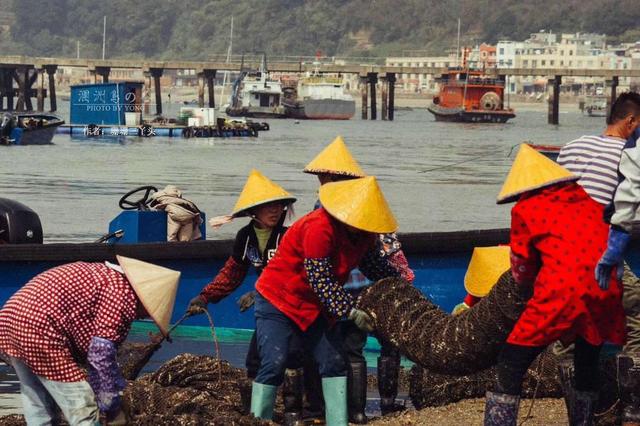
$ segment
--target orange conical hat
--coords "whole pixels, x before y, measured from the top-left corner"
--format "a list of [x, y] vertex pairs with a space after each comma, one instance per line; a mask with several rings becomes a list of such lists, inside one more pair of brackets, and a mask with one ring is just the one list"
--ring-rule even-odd
[[288, 192], [255, 169], [252, 169], [232, 212], [232, 216], [240, 216], [246, 214], [247, 210], [253, 207], [263, 204], [275, 201], [285, 201], [294, 202], [297, 200]]
[[322, 151], [304, 168], [304, 172], [312, 174], [319, 174], [323, 173], [357, 177], [364, 177], [366, 175], [349, 151], [342, 137], [338, 135], [331, 144]]
[[497, 199], [497, 203], [501, 204], [516, 201], [519, 196], [524, 193], [533, 190], [538, 189], [558, 183], [578, 180], [578, 177], [526, 144], [521, 144], [518, 153]]
[[322, 205], [329, 214], [341, 222], [361, 230], [378, 234], [395, 232], [399, 226], [382, 193], [375, 178], [371, 176], [349, 180], [329, 183], [322, 185], [319, 191], [319, 198]]
[[117, 259], [133, 289], [147, 312], [165, 336], [168, 336], [168, 328], [174, 305], [178, 285], [181, 273], [173, 270], [138, 260], [118, 255]]
[[467, 292], [473, 296], [478, 297], [482, 297], [486, 296], [504, 272], [510, 269], [510, 250], [509, 246], [495, 246], [491, 247], [475, 247], [466, 273], [464, 279], [464, 285]]

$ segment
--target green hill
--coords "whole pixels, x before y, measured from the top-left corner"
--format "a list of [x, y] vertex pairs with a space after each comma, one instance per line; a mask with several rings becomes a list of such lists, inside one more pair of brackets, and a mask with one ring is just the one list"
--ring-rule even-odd
[[455, 45], [457, 18], [461, 17], [463, 44], [469, 45], [475, 42], [495, 42], [500, 39], [524, 40], [530, 33], [544, 29], [556, 32], [595, 32], [608, 34], [612, 41], [635, 41], [640, 39], [640, 8], [637, 0], [542, 0], [531, 2], [516, 0], [276, 0], [181, 0], [48, 0], [0, 0], [0, 9], [16, 19], [8, 33], [0, 33], [0, 46], [4, 54], [17, 54], [47, 56], [75, 56], [78, 40], [82, 57], [101, 57], [103, 16], [107, 16], [107, 57], [127, 57], [205, 59], [212, 55], [225, 53], [228, 45], [230, 18], [234, 15], [235, 26], [233, 48], [234, 53], [264, 51], [271, 55], [314, 55], [317, 50], [327, 55], [380, 56], [400, 53], [404, 50], [417, 49], [436, 54]]

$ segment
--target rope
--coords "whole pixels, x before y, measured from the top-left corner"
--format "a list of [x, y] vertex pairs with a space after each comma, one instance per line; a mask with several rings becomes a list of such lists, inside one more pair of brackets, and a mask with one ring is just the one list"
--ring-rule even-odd
[[[425, 173], [429, 172], [457, 166], [458, 165], [481, 159], [492, 156], [496, 156], [494, 152], [476, 156], [463, 160], [457, 162], [449, 163], [441, 166], [433, 167], [433, 168], [420, 171], [417, 173]], [[506, 157], [510, 157], [514, 149], [520, 145], [521, 143], [519, 143], [511, 146], [508, 153]], [[530, 143], [528, 141], [523, 141], [522, 143]]]
[[216, 359], [218, 366], [218, 376], [219, 384], [222, 383], [222, 374], [220, 353], [219, 344], [216, 333], [214, 323], [212, 318], [207, 310], [203, 310], [207, 317], [209, 322], [213, 337], [215, 346], [216, 355]]
[[609, 407], [606, 411], [599, 413], [594, 413], [594, 417], [600, 417], [604, 416], [608, 414], [617, 407], [617, 405], [622, 401], [619, 399], [617, 399], [611, 407]]
[[521, 426], [528, 420], [533, 417], [531, 415], [535, 402], [536, 398], [541, 382], [541, 373], [543, 365], [547, 355], [545, 351], [541, 356], [538, 364], [538, 368], [536, 370], [536, 384], [529, 409], [525, 417], [519, 425]]

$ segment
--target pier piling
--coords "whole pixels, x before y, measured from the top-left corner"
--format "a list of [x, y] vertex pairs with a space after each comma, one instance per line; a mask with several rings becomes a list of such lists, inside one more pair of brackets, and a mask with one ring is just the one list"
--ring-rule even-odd
[[377, 73], [369, 73], [368, 78], [370, 89], [371, 114], [371, 120], [377, 120], [377, 102], [376, 93], [377, 77]]
[[388, 120], [388, 79], [384, 76], [380, 78], [381, 84], [381, 118], [384, 122]]
[[388, 91], [388, 121], [394, 121], [395, 95], [395, 91], [396, 73], [387, 73]]
[[45, 72], [44, 68], [36, 68], [37, 78], [37, 105], [36, 109], [39, 113], [44, 111], [44, 72]]
[[198, 81], [198, 105], [201, 109], [202, 108], [204, 107], [205, 99], [205, 75], [203, 71], [201, 71], [197, 73]]
[[49, 100], [50, 102], [50, 111], [53, 112], [57, 111], [57, 103], [55, 85], [55, 74], [57, 70], [57, 65], [48, 65], [44, 67], [47, 73], [48, 77]]
[[216, 70], [206, 69], [203, 71], [206, 81], [208, 93], [208, 104], [209, 108], [215, 108], [215, 95], [214, 86], [215, 82]]
[[556, 125], [559, 124], [559, 106], [560, 88], [562, 76], [557, 75], [552, 79], [548, 79], [548, 87], [552, 87], [552, 91], [549, 93], [548, 106], [548, 123]]
[[360, 87], [362, 103], [361, 102], [362, 119], [367, 121], [368, 115], [368, 76], [360, 76]]
[[150, 73], [153, 78], [154, 82], [155, 97], [156, 109], [156, 115], [162, 115], [162, 102], [161, 85], [160, 78], [162, 77], [164, 69], [160, 68], [150, 68]]
[[151, 79], [151, 73], [149, 69], [143, 70], [144, 79], [143, 92], [142, 96], [144, 105], [144, 114], [149, 114], [150, 110], [150, 101]]
[[111, 68], [109, 67], [95, 67], [95, 74], [100, 76], [103, 83], [108, 83], [109, 81], [109, 77]]

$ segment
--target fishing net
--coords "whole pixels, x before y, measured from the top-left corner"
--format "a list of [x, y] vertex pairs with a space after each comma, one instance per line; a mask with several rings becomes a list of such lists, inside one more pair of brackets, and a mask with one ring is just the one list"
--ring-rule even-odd
[[176, 357], [161, 366], [156, 372], [146, 375], [135, 381], [129, 383], [124, 392], [123, 407], [130, 420], [130, 424], [143, 425], [260, 425], [269, 423], [242, 414], [239, 387], [247, 378], [244, 370], [232, 367], [228, 362], [218, 360], [209, 356], [199, 356], [191, 354], [184, 354]]
[[493, 365], [500, 349], [521, 313], [530, 295], [530, 288], [518, 286], [509, 272], [505, 272], [500, 278], [489, 294], [471, 309], [458, 316], [453, 316], [442, 310], [429, 300], [414, 286], [399, 278], [389, 278], [381, 280], [363, 291], [358, 300], [358, 307], [368, 313], [374, 320], [377, 333], [398, 347], [403, 354], [416, 363], [436, 373], [460, 375], [477, 372]]

